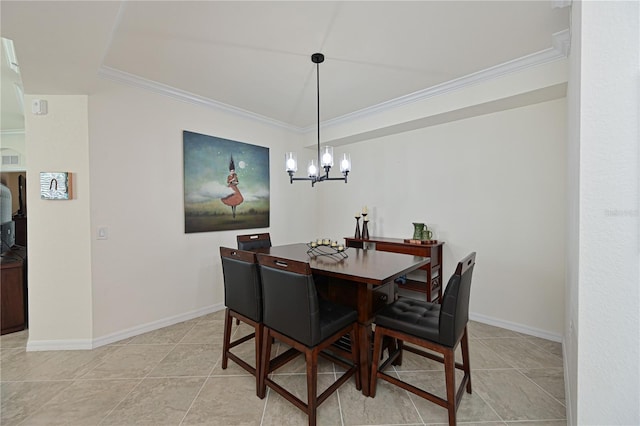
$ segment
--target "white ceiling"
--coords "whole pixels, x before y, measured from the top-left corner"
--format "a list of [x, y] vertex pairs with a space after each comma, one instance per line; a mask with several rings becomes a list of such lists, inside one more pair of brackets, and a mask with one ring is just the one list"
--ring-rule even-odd
[[[309, 55], [321, 51], [327, 58], [320, 66], [321, 121], [334, 119], [552, 48], [553, 34], [569, 28], [569, 8], [555, 8], [552, 1], [363, 1], [343, 2], [147, 1], [89, 1], [79, 2], [3, 0], [0, 4], [2, 36], [14, 40], [25, 92], [29, 94], [91, 94], [99, 78], [108, 78], [163, 90], [171, 90], [222, 106], [241, 110], [291, 128], [304, 129], [316, 123], [316, 73]], [[2, 82], [3, 112], [6, 108], [5, 92], [11, 89]]]

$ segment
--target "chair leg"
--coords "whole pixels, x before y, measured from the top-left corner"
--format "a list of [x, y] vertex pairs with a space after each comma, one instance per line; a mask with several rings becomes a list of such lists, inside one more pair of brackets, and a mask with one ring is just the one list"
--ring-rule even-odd
[[309, 422], [309, 426], [316, 426], [317, 407], [318, 403], [317, 398], [317, 375], [318, 351], [315, 347], [314, 349], [305, 351], [307, 378], [307, 411]]
[[225, 313], [224, 329], [223, 346], [223, 352], [222, 363], [221, 365], [222, 369], [226, 369], [228, 364], [228, 353], [230, 344], [231, 336], [231, 329], [233, 320], [231, 316], [229, 308], [226, 308]]
[[263, 337], [263, 329], [264, 327], [262, 323], [258, 323], [255, 328], [255, 366], [256, 388], [256, 392], [257, 396], [260, 396], [260, 379], [262, 372], [263, 366], [261, 362], [261, 354]]
[[266, 378], [269, 373], [270, 356], [273, 339], [270, 333], [270, 329], [265, 326], [262, 330], [262, 336], [261, 341], [262, 344], [259, 368], [260, 371], [258, 383], [258, 390], [257, 394], [260, 399], [264, 398], [266, 394]]
[[463, 335], [461, 341], [461, 346], [463, 365], [463, 370], [466, 377], [467, 377], [466, 392], [470, 394], [472, 393], [471, 380], [470, 367], [469, 354], [468, 341], [467, 328], [465, 327]]
[[373, 350], [372, 363], [370, 375], [369, 396], [373, 398], [376, 394], [377, 377], [379, 361], [381, 356], [382, 350], [382, 341], [384, 336], [382, 332], [381, 327], [376, 327], [376, 330], [374, 334], [374, 343]]
[[455, 354], [453, 349], [444, 350], [444, 359], [445, 375], [447, 399], [447, 406], [449, 422], [450, 426], [456, 426], [456, 396], [455, 373]]
[[353, 364], [357, 366], [355, 374], [356, 388], [358, 391], [362, 390], [362, 380], [365, 379], [361, 377], [361, 371], [359, 367], [360, 358], [358, 341], [357, 338], [358, 335], [357, 326], [354, 324], [350, 332], [351, 346], [351, 350], [352, 360]]

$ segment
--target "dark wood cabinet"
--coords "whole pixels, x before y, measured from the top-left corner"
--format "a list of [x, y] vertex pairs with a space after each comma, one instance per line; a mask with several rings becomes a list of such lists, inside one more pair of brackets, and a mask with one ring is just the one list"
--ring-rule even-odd
[[0, 279], [0, 299], [1, 307], [0, 322], [1, 330], [0, 334], [5, 334], [22, 330], [26, 328], [27, 320], [26, 300], [27, 296], [26, 275], [26, 248], [15, 248], [5, 253], [4, 253], [0, 259], [1, 274]]
[[345, 240], [347, 247], [362, 248], [367, 248], [375, 244], [375, 250], [407, 254], [430, 258], [430, 263], [419, 269], [426, 274], [425, 281], [419, 280], [407, 279], [406, 284], [401, 284], [399, 288], [425, 293], [428, 301], [441, 303], [442, 297], [443, 282], [442, 273], [442, 247], [444, 243], [440, 241], [434, 244], [417, 244], [407, 243], [402, 239], [378, 237], [371, 237], [367, 240], [351, 238], [346, 237]]

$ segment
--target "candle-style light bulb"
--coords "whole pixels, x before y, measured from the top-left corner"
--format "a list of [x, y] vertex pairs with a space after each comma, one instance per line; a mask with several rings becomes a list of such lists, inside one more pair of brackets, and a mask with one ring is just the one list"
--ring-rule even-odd
[[326, 146], [322, 149], [321, 162], [322, 167], [332, 167], [333, 165], [333, 147], [329, 146]]
[[297, 163], [296, 154], [293, 152], [287, 152], [285, 155], [285, 161], [286, 171], [289, 172], [296, 172], [297, 170]]

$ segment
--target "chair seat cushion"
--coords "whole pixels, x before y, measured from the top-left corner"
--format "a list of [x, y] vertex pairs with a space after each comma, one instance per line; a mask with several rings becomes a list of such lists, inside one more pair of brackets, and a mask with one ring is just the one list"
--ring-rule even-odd
[[383, 308], [375, 317], [375, 321], [376, 325], [416, 336], [425, 339], [437, 342], [439, 341], [439, 318], [441, 305], [435, 303], [431, 303], [404, 297], [400, 297], [399, 299]]
[[343, 328], [349, 325], [357, 320], [357, 311], [347, 307], [321, 299], [319, 299], [320, 321], [320, 341], [313, 343], [317, 344], [331, 336]]

